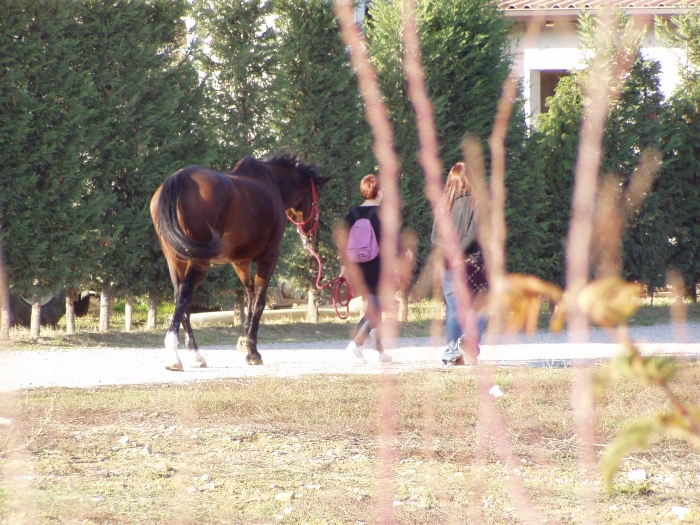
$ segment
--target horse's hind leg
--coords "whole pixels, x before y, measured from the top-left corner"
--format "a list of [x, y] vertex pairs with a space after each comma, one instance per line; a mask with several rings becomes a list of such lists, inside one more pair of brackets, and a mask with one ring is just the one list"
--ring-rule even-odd
[[192, 368], [206, 368], [207, 366], [205, 359], [200, 353], [194, 337], [190, 322], [190, 317], [191, 303], [187, 308], [182, 319], [182, 327], [184, 328], [186, 336], [186, 345], [188, 349], [193, 352], [191, 363]]
[[[186, 315], [191, 305], [194, 295], [194, 288], [203, 276], [203, 272], [188, 265], [184, 272], [184, 276], [180, 277], [180, 271], [183, 268], [175, 268], [171, 267], [171, 275], [173, 279], [175, 295], [175, 307], [171, 323], [165, 338], [165, 346], [167, 354], [165, 363], [166, 369], [174, 371], [183, 371], [183, 367], [177, 352], [179, 341], [179, 327], [182, 322], [185, 327], [186, 332], [189, 325], [189, 318], [185, 321]], [[194, 342], [191, 337], [191, 326], [188, 335], [188, 341]], [[197, 355], [203, 360], [197, 349], [195, 359]], [[201, 367], [201, 364], [195, 366]]]

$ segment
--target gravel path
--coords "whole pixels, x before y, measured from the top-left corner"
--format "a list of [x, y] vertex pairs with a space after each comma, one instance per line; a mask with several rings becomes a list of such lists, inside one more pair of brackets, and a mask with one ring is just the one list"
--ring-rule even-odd
[[[164, 369], [162, 361], [164, 350], [160, 348], [95, 348], [40, 350], [8, 350], [0, 352], [0, 391], [12, 391], [26, 388], [47, 387], [76, 387], [87, 388], [104, 385], [170, 383], [237, 377], [250, 377], [270, 375], [292, 377], [313, 373], [332, 374], [399, 372], [421, 369], [439, 368], [444, 341], [425, 338], [406, 338], [384, 343], [393, 359], [392, 364], [376, 363], [377, 352], [366, 350], [368, 365], [357, 365], [344, 349], [348, 341], [332, 341], [297, 344], [268, 344], [259, 346], [265, 366], [246, 366], [243, 355], [235, 350], [234, 343], [226, 347], [207, 347], [200, 349], [210, 367], [205, 369], [188, 369], [187, 352], [180, 350], [185, 372], [170, 372]], [[590, 332], [587, 345], [570, 343], [567, 334], [537, 333], [531, 337], [520, 336], [497, 340], [487, 336], [483, 341], [480, 363], [501, 366], [570, 366], [574, 364], [609, 359], [618, 349], [608, 332], [595, 328]], [[631, 328], [631, 335], [645, 353], [660, 353], [696, 359], [700, 356], [700, 323], [688, 323], [683, 325], [663, 325]], [[452, 370], [469, 370], [467, 366]]]

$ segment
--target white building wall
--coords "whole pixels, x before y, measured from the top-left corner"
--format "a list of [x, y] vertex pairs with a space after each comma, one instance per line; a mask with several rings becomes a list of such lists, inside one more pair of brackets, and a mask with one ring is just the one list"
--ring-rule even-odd
[[[583, 67], [583, 52], [578, 40], [577, 23], [573, 20], [560, 20], [554, 21], [552, 26], [542, 28], [536, 44], [525, 48], [524, 43], [525, 26], [523, 22], [515, 23], [512, 40], [515, 58], [514, 71], [523, 81], [526, 104], [526, 113], [532, 118], [540, 113], [540, 70], [574, 70]], [[642, 54], [647, 58], [658, 61], [661, 65], [660, 86], [664, 96], [669, 97], [679, 82], [680, 78], [678, 73], [679, 61], [682, 54], [681, 50], [669, 50], [656, 40], [652, 27], [649, 27], [642, 46]]]

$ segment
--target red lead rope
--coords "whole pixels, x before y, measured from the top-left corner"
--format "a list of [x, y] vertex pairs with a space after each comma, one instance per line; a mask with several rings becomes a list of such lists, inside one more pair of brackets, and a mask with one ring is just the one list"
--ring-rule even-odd
[[[317, 260], [319, 268], [316, 283], [317, 290], [323, 290], [332, 285], [332, 290], [331, 294], [334, 307], [337, 317], [341, 319], [347, 319], [350, 313], [349, 304], [353, 296], [351, 287], [348, 281], [343, 277], [336, 277], [321, 287], [320, 283], [322, 276], [322, 263], [318, 255], [307, 243], [303, 242], [304, 248], [312, 254]], [[340, 314], [339, 307], [347, 309], [344, 316]]]
[[[301, 238], [303, 247], [316, 258], [318, 265], [318, 273], [316, 283], [317, 290], [323, 290], [332, 285], [332, 300], [337, 317], [341, 319], [347, 319], [349, 315], [349, 303], [353, 296], [349, 282], [344, 277], [338, 277], [333, 279], [326, 284], [321, 286], [320, 282], [322, 277], [322, 263], [317, 253], [309, 246], [306, 236], [303, 231], [302, 226], [311, 220], [314, 220], [313, 226], [307, 231], [311, 232], [318, 226], [320, 213], [318, 207], [315, 185], [312, 179], [311, 183], [312, 193], [312, 207], [307, 219], [301, 222], [296, 222], [290, 218], [291, 222], [296, 225]], [[345, 315], [340, 315], [339, 307], [347, 309]]]

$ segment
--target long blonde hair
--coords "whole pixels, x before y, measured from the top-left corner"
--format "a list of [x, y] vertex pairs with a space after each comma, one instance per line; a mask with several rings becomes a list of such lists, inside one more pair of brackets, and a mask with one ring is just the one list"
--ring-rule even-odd
[[472, 193], [472, 180], [473, 174], [471, 169], [463, 162], [457, 162], [451, 169], [447, 177], [444, 188], [444, 197], [448, 211], [452, 210], [456, 198], [460, 196]]

